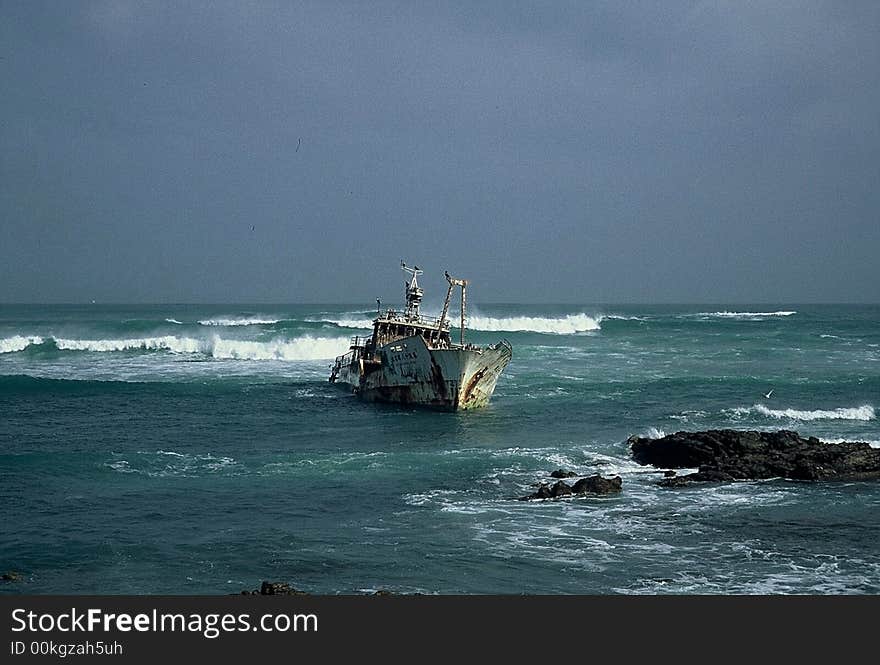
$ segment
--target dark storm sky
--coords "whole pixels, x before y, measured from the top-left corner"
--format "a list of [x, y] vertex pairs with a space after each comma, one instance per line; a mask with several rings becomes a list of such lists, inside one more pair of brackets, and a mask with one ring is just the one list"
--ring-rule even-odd
[[880, 2], [661, 2], [261, 3], [0, 2], [0, 14], [0, 302], [358, 302], [401, 297], [401, 257], [426, 269], [422, 285], [439, 292], [444, 268], [471, 279], [470, 297], [479, 302], [878, 302], [880, 293]]

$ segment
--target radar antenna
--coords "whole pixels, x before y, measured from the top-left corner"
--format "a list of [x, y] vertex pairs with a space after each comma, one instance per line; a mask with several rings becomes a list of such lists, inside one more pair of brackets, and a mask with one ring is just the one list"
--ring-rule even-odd
[[423, 294], [423, 290], [419, 286], [417, 280], [418, 275], [423, 274], [423, 271], [417, 266], [410, 267], [401, 259], [401, 268], [406, 272], [412, 276], [411, 281], [407, 282], [405, 290], [406, 300], [406, 306], [405, 315], [408, 320], [418, 320], [420, 317], [419, 309]]

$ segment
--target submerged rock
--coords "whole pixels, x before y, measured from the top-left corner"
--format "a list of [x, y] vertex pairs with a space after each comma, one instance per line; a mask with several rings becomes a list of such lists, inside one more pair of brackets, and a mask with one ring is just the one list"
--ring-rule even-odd
[[571, 486], [559, 479], [553, 486], [542, 484], [535, 493], [518, 498], [523, 501], [541, 499], [558, 498], [563, 496], [578, 495], [602, 496], [621, 492], [622, 481], [619, 476], [607, 479], [598, 474], [580, 479]]
[[574, 472], [561, 469], [558, 469], [551, 472], [550, 477], [557, 479], [575, 477], [578, 475]]
[[13, 571], [9, 571], [0, 575], [0, 580], [5, 581], [12, 582], [21, 581], [23, 578], [21, 574], [17, 572]]
[[823, 480], [871, 480], [880, 478], [880, 451], [863, 442], [825, 443], [814, 437], [804, 438], [795, 432], [786, 430], [773, 432], [727, 430], [712, 430], [697, 432], [679, 432], [656, 439], [645, 437], [629, 437], [633, 458], [637, 463], [662, 468], [698, 468], [698, 472], [681, 476], [668, 476], [659, 484], [668, 487], [680, 487], [695, 482], [718, 482], [778, 478], [818, 481]]

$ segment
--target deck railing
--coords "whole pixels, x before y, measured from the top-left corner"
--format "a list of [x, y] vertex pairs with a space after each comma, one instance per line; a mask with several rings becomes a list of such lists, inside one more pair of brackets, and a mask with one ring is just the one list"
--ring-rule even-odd
[[[393, 309], [387, 309], [382, 318], [396, 322], [419, 325], [434, 328], [438, 328], [440, 323], [440, 317], [430, 317], [420, 315], [417, 319], [409, 320], [400, 311]], [[449, 327], [448, 319], [444, 321], [444, 329]]]

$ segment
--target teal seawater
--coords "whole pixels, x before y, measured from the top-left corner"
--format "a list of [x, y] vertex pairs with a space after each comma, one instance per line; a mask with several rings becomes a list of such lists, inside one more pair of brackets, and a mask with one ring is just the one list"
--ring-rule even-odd
[[[515, 352], [487, 410], [456, 415], [362, 403], [326, 381], [331, 361], [374, 315], [367, 307], [330, 305], [252, 306], [0, 306], [0, 572], [18, 571], [22, 581], [0, 583], [0, 593], [176, 594], [235, 593], [271, 578], [317, 594], [360, 593], [381, 588], [402, 593], [776, 594], [880, 593], [880, 483], [741, 482], [675, 491], [657, 488], [660, 472], [633, 464], [625, 441], [629, 435], [724, 427], [796, 430], [828, 441], [861, 440], [880, 446], [880, 306], [774, 306], [479, 306], [470, 314], [469, 339], [482, 344], [508, 338]], [[623, 476], [623, 491], [618, 497], [525, 503], [514, 500], [558, 468]]]

